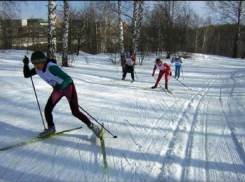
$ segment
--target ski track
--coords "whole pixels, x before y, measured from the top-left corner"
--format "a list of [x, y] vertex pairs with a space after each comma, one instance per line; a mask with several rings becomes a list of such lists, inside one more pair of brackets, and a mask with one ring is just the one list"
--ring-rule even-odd
[[[155, 158], [154, 160], [158, 161], [157, 165], [152, 165], [146, 162], [146, 164], [140, 164], [140, 166], [145, 165], [145, 169], [152, 169], [151, 174], [155, 175], [156, 171], [160, 171], [156, 180], [161, 181], [210, 181], [219, 179], [219, 177], [211, 177], [219, 174], [211, 174], [212, 169], [211, 162], [203, 162], [205, 161], [209, 161], [210, 155], [210, 143], [207, 141], [211, 141], [207, 135], [209, 132], [209, 125], [208, 121], [210, 120], [208, 113], [212, 113], [212, 109], [208, 107], [212, 102], [216, 102], [217, 98], [213, 98], [213, 94], [217, 95], [213, 86], [215, 83], [220, 81], [220, 76], [215, 76], [206, 83], [206, 89], [199, 91], [189, 99], [187, 103], [182, 102], [180, 97], [172, 106], [166, 106], [164, 99], [162, 99], [163, 104], [159, 102], [153, 104], [155, 108], [160, 107], [162, 111], [174, 107], [175, 103], [182, 108], [182, 116], [178, 116], [177, 126], [175, 125], [168, 147], [159, 152], [160, 156], [164, 156], [164, 160], [159, 164], [159, 157]], [[155, 142], [154, 139], [145, 141], [149, 133], [156, 135], [156, 132], [151, 130], [157, 125], [159, 127], [164, 126], [165, 122], [160, 125], [158, 119], [147, 131], [142, 140], [136, 138], [129, 132], [132, 139], [136, 146], [136, 150], [140, 152], [145, 161], [152, 159], [147, 153]], [[145, 114], [149, 117], [151, 114], [144, 107], [137, 103], [136, 105], [141, 116]], [[199, 121], [200, 110], [206, 114], [206, 119]], [[167, 114], [166, 117], [168, 121], [176, 119]], [[196, 148], [195, 143], [204, 143], [204, 146], [196, 146], [202, 148]], [[177, 171], [178, 167], [176, 165], [184, 166], [181, 171]], [[182, 143], [184, 142], [180, 139], [188, 137], [187, 143]], [[234, 180], [242, 181], [244, 177], [243, 174], [240, 178]], [[240, 145], [235, 141], [235, 148]], [[237, 170], [238, 173], [244, 170], [243, 168]], [[152, 104], [148, 98], [148, 106]], [[225, 126], [223, 126], [223, 130], [221, 127], [221, 131], [225, 131]], [[131, 124], [130, 124], [133, 129], [138, 130]], [[163, 137], [165, 138], [169, 133], [167, 132]], [[144, 180], [148, 179], [142, 176], [140, 177]], [[190, 117], [190, 110], [191, 111], [193, 118]], [[244, 157], [240, 156], [243, 163]], [[140, 171], [138, 172], [144, 175], [144, 172]], [[136, 169], [135, 168], [137, 174], [137, 165], [135, 165]], [[228, 181], [234, 179], [230, 177]], [[152, 107], [150, 111], [155, 110]], [[213, 145], [211, 148], [216, 149]], [[220, 138], [224, 138], [222, 134]], [[230, 148], [227, 145], [226, 148]], [[199, 160], [195, 160], [196, 157]], [[171, 177], [176, 176], [177, 178]]]
[[[86, 91], [81, 89], [82, 106], [99, 121], [104, 123], [107, 128], [113, 133], [118, 134], [118, 139], [114, 139], [107, 133], [105, 143], [108, 167], [108, 177], [103, 168], [103, 161], [99, 141], [90, 136], [91, 132], [85, 127], [81, 131], [77, 131], [54, 138], [20, 147], [19, 151], [11, 150], [3, 154], [8, 160], [2, 160], [0, 175], [2, 180], [7, 181], [14, 179], [18, 181], [26, 181], [36, 179], [42, 181], [95, 181], [207, 181], [218, 181], [222, 178], [226, 181], [245, 181], [245, 159], [243, 130], [239, 128], [239, 123], [235, 113], [244, 111], [245, 107], [241, 102], [238, 108], [234, 108], [232, 103], [236, 102], [235, 98], [240, 96], [237, 90], [245, 75], [243, 70], [235, 71], [232, 68], [219, 74], [203, 78], [203, 88], [194, 90], [175, 89], [173, 94], [159, 91], [153, 92], [145, 90], [135, 90], [140, 86], [144, 86], [155, 81], [151, 78], [146, 76], [144, 83], [112, 82], [110, 77], [100, 77], [104, 73], [99, 69], [92, 73], [88, 70], [95, 65], [84, 64], [84, 71], [79, 77], [75, 77], [76, 85], [86, 87]], [[31, 85], [30, 79], [25, 79], [24, 86], [20, 84], [11, 84], [3, 82], [0, 86], [7, 93], [0, 97], [5, 104], [5, 109], [17, 102], [18, 107], [28, 107], [20, 111], [36, 110], [31, 105], [36, 102]], [[70, 118], [63, 105], [68, 101], [61, 101], [60, 108], [55, 111], [62, 115], [55, 118], [60, 129]], [[92, 104], [87, 94], [89, 89], [92, 93], [97, 88], [100, 92], [95, 93]], [[49, 88], [40, 84], [38, 79], [34, 79], [35, 87], [39, 90]], [[46, 98], [51, 93], [45, 92], [39, 92], [39, 98]], [[108, 88], [116, 90], [114, 95], [108, 96], [106, 92]], [[22, 131], [18, 131], [27, 138], [34, 133]], [[7, 119], [9, 111], [3, 110], [2, 116]], [[13, 143], [24, 138], [13, 137]], [[41, 109], [45, 104], [45, 100], [40, 99]], [[72, 75], [82, 70], [74, 68]], [[137, 68], [137, 76], [141, 76], [141, 69]], [[17, 92], [21, 93], [22, 97], [13, 97]], [[106, 65], [103, 69], [113, 73]], [[108, 100], [111, 97], [116, 97], [115, 101]], [[197, 66], [201, 63], [195, 62], [192, 66]], [[80, 123], [71, 121], [70, 125]], [[131, 79], [128, 73], [126, 79]], [[28, 97], [24, 103], [20, 102]], [[174, 82], [179, 87], [180, 83]], [[30, 114], [30, 118], [36, 114]], [[107, 115], [109, 109], [111, 114]], [[243, 92], [245, 88], [240, 88]], [[30, 125], [31, 129], [35, 127]]]

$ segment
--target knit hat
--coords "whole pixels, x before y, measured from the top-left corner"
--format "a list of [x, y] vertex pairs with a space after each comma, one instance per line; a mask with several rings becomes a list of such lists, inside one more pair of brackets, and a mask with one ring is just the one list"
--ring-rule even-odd
[[157, 58], [155, 62], [158, 63], [158, 62], [162, 62], [160, 58]]
[[33, 52], [31, 56], [31, 60], [32, 64], [44, 63], [48, 60], [47, 59], [44, 53], [40, 51], [37, 51]]

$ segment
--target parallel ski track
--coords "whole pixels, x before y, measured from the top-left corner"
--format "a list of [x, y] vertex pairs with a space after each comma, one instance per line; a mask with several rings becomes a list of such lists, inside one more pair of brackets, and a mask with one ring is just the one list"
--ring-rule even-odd
[[[207, 92], [208, 94], [211, 87], [211, 86], [217, 78], [217, 76], [215, 76], [215, 77], [208, 81], [206, 91], [205, 89], [204, 94], [202, 94], [201, 98], [199, 98], [197, 106], [195, 110], [194, 116], [192, 120], [191, 128], [188, 135], [189, 135], [187, 144], [185, 150], [185, 160], [184, 162], [185, 164], [182, 170], [181, 175], [181, 179], [179, 180], [187, 181], [191, 180], [196, 181], [194, 180], [201, 181], [207, 181], [205, 173], [207, 167], [205, 164], [204, 168], [200, 168], [193, 172], [194, 176], [193, 179], [189, 179], [191, 162], [192, 158], [194, 157], [193, 154], [200, 156], [194, 158], [204, 158], [206, 162], [207, 160], [207, 137], [207, 122], [206, 117], [205, 121], [202, 121], [201, 125], [202, 129], [201, 129], [204, 135], [204, 136], [200, 138], [204, 144], [204, 149], [199, 152], [195, 153], [193, 153], [193, 144], [195, 129], [195, 125], [197, 121], [198, 111], [199, 109], [204, 107], [201, 105], [206, 105], [202, 102], [206, 98]], [[191, 102], [193, 102], [195, 98], [197, 98], [202, 91], [198, 91], [200, 92], [193, 97]], [[211, 97], [209, 97], [206, 106], [206, 110], [207, 112], [209, 102], [210, 102]]]
[[[245, 181], [245, 177], [244, 173], [245, 169], [245, 152], [244, 150], [239, 143], [238, 139], [234, 133], [234, 129], [232, 125], [236, 121], [234, 121], [231, 107], [230, 102], [233, 93], [237, 83], [236, 84], [236, 79], [234, 79], [235, 75], [241, 72], [243, 75], [243, 79], [244, 77], [244, 70], [240, 70], [238, 71], [233, 73], [229, 78], [224, 81], [222, 86], [223, 86], [220, 90], [220, 97], [223, 114], [224, 114], [227, 125], [229, 129], [229, 132], [231, 136], [232, 142], [235, 146], [234, 149], [236, 149], [236, 153], [233, 153], [232, 148], [229, 147], [227, 142], [227, 147], [229, 154], [234, 159], [238, 159], [237, 163], [241, 163], [244, 164], [240, 166], [238, 165], [234, 165], [235, 171], [238, 171], [237, 175], [237, 179], [234, 180], [237, 181]], [[226, 99], [226, 98], [227, 97], [223, 98], [222, 89], [225, 89], [226, 83], [229, 82], [230, 79], [232, 82], [232, 86], [227, 99], [227, 102], [225, 101]]]
[[[151, 148], [154, 148], [154, 144], [158, 142], [159, 142], [159, 138], [153, 137], [151, 136], [157, 134], [160, 136], [165, 136], [170, 132], [162, 131], [161, 127], [162, 128], [163, 128], [167, 121], [172, 120], [171, 114], [167, 114], [167, 112], [161, 112], [167, 110], [170, 108], [174, 107], [174, 104], [170, 106], [168, 106], [164, 100], [159, 100], [157, 103], [154, 99], [154, 101], [150, 101], [148, 98], [148, 94], [145, 94], [139, 98], [147, 100], [147, 107], [151, 107], [148, 110], [145, 105], [141, 105], [142, 101], [142, 100], [136, 101], [136, 110], [140, 118], [142, 118], [139, 123], [143, 123], [141, 124], [147, 123], [144, 121], [144, 117], [148, 117], [148, 118], [155, 115], [159, 115], [157, 120], [153, 121], [151, 121], [151, 127], [143, 127], [144, 131], [142, 132], [145, 133], [143, 137], [139, 138], [135, 138], [131, 133], [129, 127], [131, 127], [135, 130], [142, 130], [142, 128], [136, 129], [136, 127], [128, 121], [126, 122], [131, 124], [129, 125], [127, 130], [128, 132], [135, 144], [136, 148], [135, 150], [140, 152], [140, 153], [145, 160], [147, 162], [144, 162], [136, 163], [132, 169], [133, 170], [135, 170], [135, 173], [138, 177], [140, 181], [144, 181], [147, 180], [147, 174], [146, 176], [142, 175], [141, 176], [137, 175], [139, 173], [144, 174], [144, 171], [143, 173], [139, 171], [138, 172], [137, 166], [139, 166], [146, 165], [145, 169], [151, 170], [150, 169], [149, 167], [153, 168], [155, 164], [150, 161], [157, 161], [159, 157], [152, 158], [148, 153], [148, 151], [151, 151]], [[149, 110], [155, 112], [150, 114]], [[160, 93], [156, 93], [157, 96]], [[160, 151], [162, 149], [156, 149]], [[138, 127], [141, 125], [137, 125]], [[153, 102], [152, 104], [150, 103]], [[154, 108], [159, 108], [157, 109]]]
[[[192, 146], [194, 145], [193, 143], [195, 127], [191, 129], [188, 144], [186, 148], [186, 151], [187, 149], [185, 160], [186, 158], [186, 164], [182, 171], [182, 176], [180, 180], [187, 181], [214, 181], [219, 179], [219, 178], [216, 173], [212, 173], [210, 167], [210, 162], [206, 162], [209, 161], [211, 156], [213, 159], [213, 155], [210, 155], [210, 150], [208, 153], [208, 145], [209, 145], [207, 136], [208, 130], [208, 118], [205, 119], [207, 120], [201, 121], [200, 125], [204, 128], [200, 130], [202, 130], [204, 134], [205, 134], [203, 138], [200, 138], [204, 144], [204, 148], [199, 151], [204, 151], [202, 152], [194, 152]], [[204, 166], [202, 165], [205, 168], [201, 169], [196, 168], [190, 173], [189, 168], [191, 165], [191, 158], [196, 158], [201, 159], [203, 154], [204, 157], [205, 155], [205, 161], [206, 161]], [[210, 93], [211, 87], [209, 86], [207, 91], [206, 92], [206, 97], [202, 97], [199, 101], [199, 103], [197, 109], [203, 105], [205, 106], [205, 103], [202, 102], [202, 100], [208, 98], [208, 100], [206, 104], [206, 111], [209, 112], [209, 103], [212, 102], [212, 98], [209, 93]], [[233, 143], [234, 143], [236, 147], [235, 148], [239, 149], [239, 145], [234, 134], [233, 135], [232, 129], [230, 126], [229, 128], [229, 132], [231, 133], [233, 139]], [[223, 151], [225, 155], [227, 149], [229, 149], [229, 145], [226, 145]], [[234, 179], [240, 181], [244, 181], [244, 175], [243, 175], [238, 179]], [[240, 155], [240, 159], [244, 162], [244, 155]], [[216, 143], [215, 145], [214, 140], [212, 144], [213, 146], [218, 145], [217, 148], [220, 144]], [[222, 91], [221, 91], [223, 86], [220, 89], [220, 96], [222, 99]], [[228, 107], [226, 105], [222, 105], [222, 111], [223, 109]], [[218, 78], [214, 78], [212, 82], [216, 82]], [[241, 151], [237, 150], [237, 155], [241, 154]], [[223, 135], [219, 136], [225, 140], [226, 142], [227, 138], [226, 140]], [[227, 155], [230, 155], [232, 151], [228, 151]], [[226, 118], [226, 121], [229, 127], [229, 125], [229, 121]], [[194, 117], [193, 122], [198, 118]], [[225, 87], [226, 79], [223, 83]], [[225, 132], [226, 128], [223, 128], [223, 132]], [[198, 157], [194, 157], [193, 155], [198, 155]], [[195, 115], [193, 116], [197, 116], [197, 110]], [[194, 174], [194, 176], [190, 176], [190, 174]], [[241, 172], [241, 169], [236, 170]], [[224, 113], [224, 118], [225, 116], [225, 111], [223, 111]], [[235, 180], [231, 178], [230, 180]], [[215, 150], [215, 147], [212, 148]], [[231, 109], [229, 109], [230, 113]], [[244, 154], [244, 150], [242, 153]]]

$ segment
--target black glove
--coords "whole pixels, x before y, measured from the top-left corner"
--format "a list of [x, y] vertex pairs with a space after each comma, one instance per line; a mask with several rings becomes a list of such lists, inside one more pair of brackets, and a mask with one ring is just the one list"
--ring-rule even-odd
[[61, 84], [57, 84], [53, 86], [54, 89], [60, 91], [62, 91], [62, 87]]
[[24, 65], [28, 65], [29, 63], [29, 59], [26, 55], [25, 58], [23, 60]]

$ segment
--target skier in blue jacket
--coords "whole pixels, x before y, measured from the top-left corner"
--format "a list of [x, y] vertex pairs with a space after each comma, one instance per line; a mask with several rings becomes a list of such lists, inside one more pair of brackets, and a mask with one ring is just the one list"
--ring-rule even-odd
[[23, 73], [25, 78], [28, 78], [32, 76], [37, 74], [48, 84], [54, 88], [46, 104], [44, 111], [47, 124], [48, 128], [43, 131], [39, 136], [43, 137], [51, 134], [55, 132], [55, 125], [53, 121], [53, 117], [52, 112], [54, 108], [59, 101], [64, 95], [68, 101], [73, 115], [79, 119], [89, 127], [99, 139], [101, 132], [98, 126], [92, 123], [87, 116], [82, 113], [79, 109], [78, 100], [77, 94], [75, 86], [71, 77], [67, 74], [56, 64], [53, 62], [57, 62], [55, 60], [46, 58], [43, 52], [39, 51], [34, 51], [31, 56], [31, 61], [35, 68], [29, 69], [29, 60], [26, 56], [23, 60], [24, 65], [23, 68]]
[[177, 80], [180, 76], [180, 71], [182, 62], [183, 63], [181, 59], [182, 58], [180, 58], [177, 56], [171, 60], [171, 63], [175, 63], [175, 76], [174, 76]]

